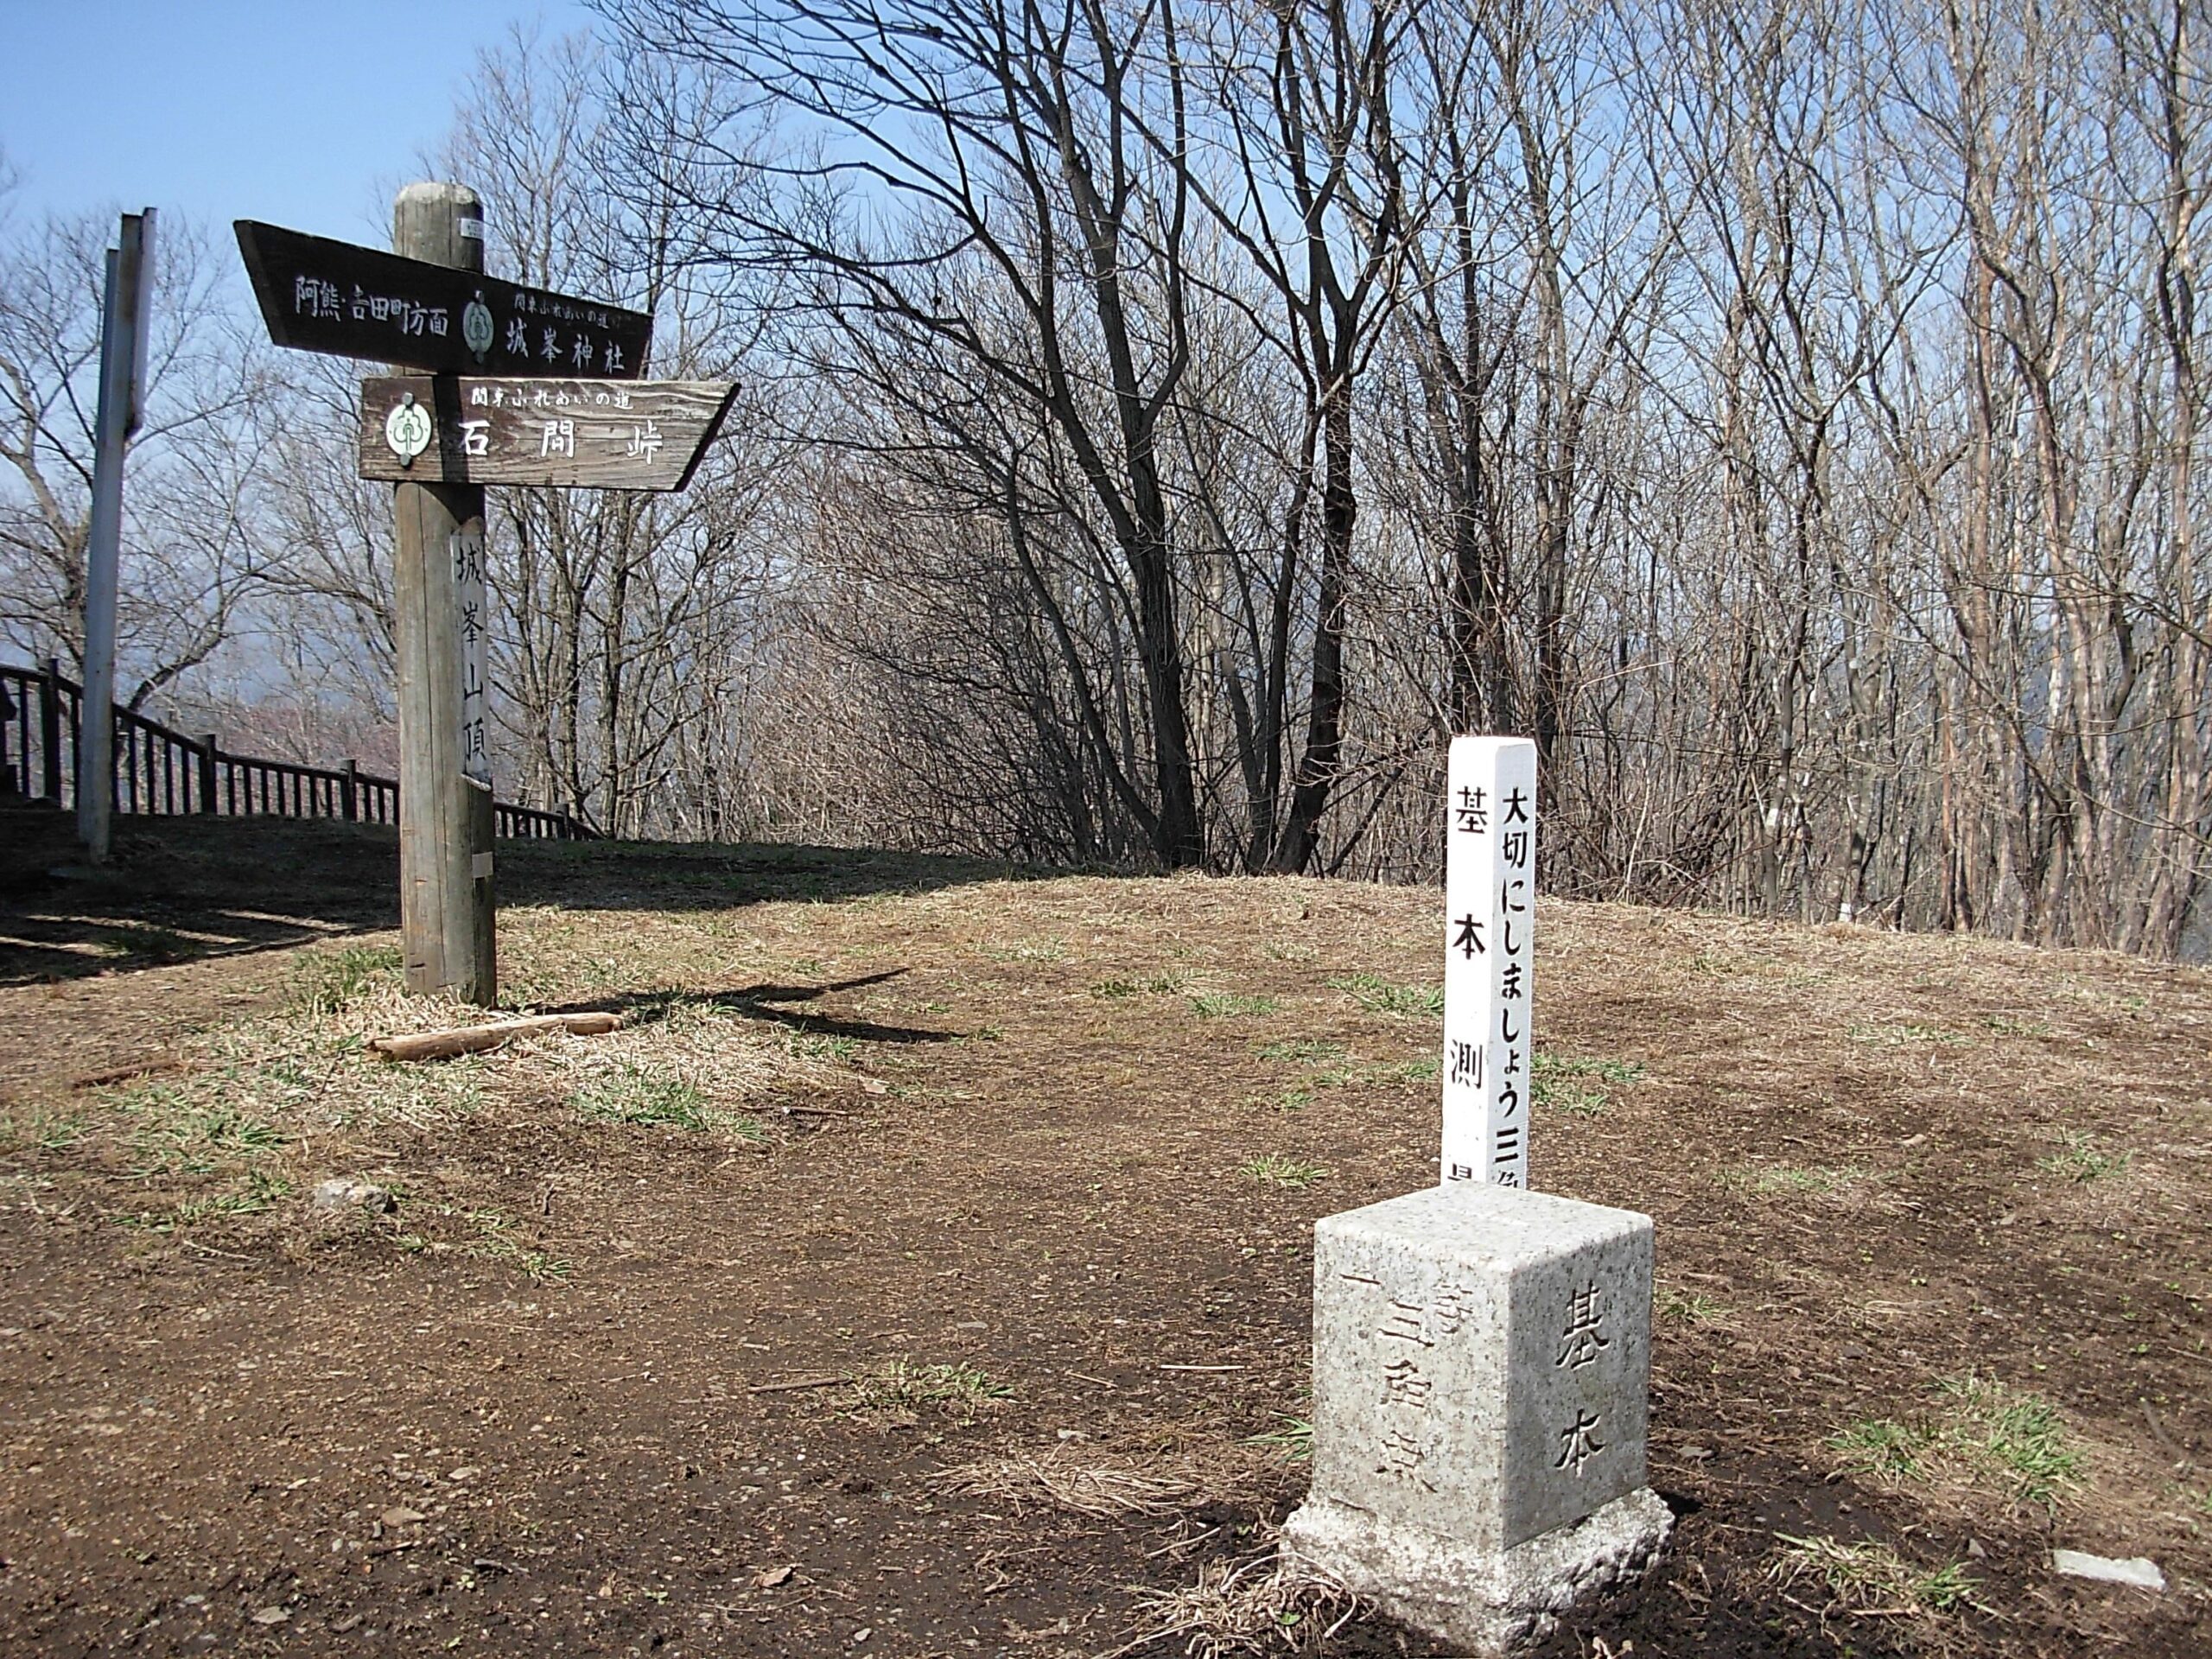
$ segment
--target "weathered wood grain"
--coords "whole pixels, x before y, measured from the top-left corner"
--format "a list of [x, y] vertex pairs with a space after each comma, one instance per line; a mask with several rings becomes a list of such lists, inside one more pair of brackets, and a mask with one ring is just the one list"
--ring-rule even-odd
[[[738, 387], [728, 382], [573, 380], [406, 376], [376, 378], [364, 381], [359, 461], [361, 477], [397, 481], [516, 485], [643, 491], [683, 489], [722, 423]], [[394, 410], [409, 398], [432, 415], [430, 446], [410, 461], [394, 449], [387, 440], [387, 421]]]
[[[282, 346], [388, 363], [437, 372], [639, 378], [645, 371], [652, 325], [652, 316], [608, 304], [502, 281], [481, 273], [481, 237], [474, 239], [478, 256], [465, 268], [315, 237], [251, 220], [238, 220], [233, 229], [271, 340]], [[471, 304], [482, 305], [492, 326], [480, 351], [467, 337]]]
[[[494, 810], [490, 784], [467, 775], [483, 728], [485, 689], [466, 684], [464, 590], [480, 588], [485, 495], [478, 486], [409, 481], [395, 490], [394, 594], [400, 736], [400, 823], [402, 941], [406, 984], [416, 995], [450, 988], [467, 1001], [488, 1007], [497, 997], [493, 861]], [[450, 262], [465, 278], [482, 258], [482, 239], [464, 233], [463, 221], [481, 219], [474, 193], [455, 186], [417, 184], [401, 191], [395, 207], [394, 245], [413, 260]], [[461, 569], [470, 547], [477, 563]]]

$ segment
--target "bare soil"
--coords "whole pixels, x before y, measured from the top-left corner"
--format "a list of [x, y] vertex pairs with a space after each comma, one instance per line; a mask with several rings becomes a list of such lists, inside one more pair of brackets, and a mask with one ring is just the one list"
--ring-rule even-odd
[[[1260, 1557], [1301, 1490], [1312, 1221], [1434, 1179], [1437, 896], [1312, 881], [1051, 876], [947, 861], [809, 849], [501, 845], [503, 982], [517, 1006], [625, 1008], [616, 1038], [547, 1039], [441, 1067], [381, 1065], [361, 1035], [466, 1018], [396, 988], [396, 848], [389, 831], [325, 824], [132, 822], [108, 872], [75, 872], [58, 821], [18, 811], [0, 817], [0, 1641], [7, 1653], [898, 1655], [1436, 1651], [1376, 1617], [1311, 1601], [1204, 1608], [1198, 1590]], [[1608, 906], [1548, 905], [1540, 912], [1535, 1184], [1656, 1216], [1660, 1250], [1651, 1478], [1681, 1518], [1665, 1567], [1551, 1640], [1547, 1655], [2198, 1654], [2212, 1577], [2212, 975], [2107, 957]], [[2159, 1562], [2163, 1595], [2054, 1577], [2053, 1544]], [[332, 1176], [378, 1185], [394, 1207], [318, 1213], [308, 1195]]]

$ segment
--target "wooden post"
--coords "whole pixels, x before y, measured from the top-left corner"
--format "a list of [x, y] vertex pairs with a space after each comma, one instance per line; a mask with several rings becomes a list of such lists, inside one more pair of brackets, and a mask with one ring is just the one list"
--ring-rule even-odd
[[[464, 645], [456, 564], [482, 558], [485, 493], [480, 486], [404, 482], [395, 485], [395, 585], [401, 758], [399, 771], [403, 947], [407, 988], [420, 995], [451, 987], [467, 1001], [489, 1006], [497, 997], [493, 870], [493, 802], [489, 783], [465, 775]], [[395, 203], [393, 251], [404, 257], [474, 272], [483, 269], [482, 213], [476, 193], [457, 184], [416, 183], [401, 190]]]
[[343, 818], [348, 822], [358, 822], [359, 817], [358, 765], [353, 759], [348, 758], [341, 765], [340, 802]]
[[217, 734], [204, 734], [197, 757], [198, 785], [199, 796], [198, 810], [204, 814], [213, 814], [217, 810], [217, 762], [218, 753]]
[[58, 808], [61, 803], [63, 773], [61, 758], [60, 679], [58, 658], [48, 658], [43, 664], [40, 693], [40, 715], [42, 760], [41, 792], [44, 798]]
[[137, 429], [148, 328], [153, 210], [123, 216], [118, 248], [108, 254], [91, 514], [86, 536], [84, 677], [79, 735], [76, 811], [79, 837], [94, 863], [107, 858], [115, 795], [113, 695], [118, 575], [124, 459], [130, 437]]

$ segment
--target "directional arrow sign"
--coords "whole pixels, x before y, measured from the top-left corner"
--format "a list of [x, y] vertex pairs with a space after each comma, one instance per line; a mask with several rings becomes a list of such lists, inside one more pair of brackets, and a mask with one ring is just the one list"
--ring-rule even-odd
[[726, 382], [493, 378], [423, 376], [378, 378], [364, 381], [359, 475], [368, 479], [432, 483], [525, 485], [671, 492], [684, 487], [735, 396], [736, 385]]
[[278, 346], [396, 364], [436, 372], [638, 378], [643, 373], [652, 325], [647, 315], [248, 220], [234, 223], [239, 246], [272, 340]]

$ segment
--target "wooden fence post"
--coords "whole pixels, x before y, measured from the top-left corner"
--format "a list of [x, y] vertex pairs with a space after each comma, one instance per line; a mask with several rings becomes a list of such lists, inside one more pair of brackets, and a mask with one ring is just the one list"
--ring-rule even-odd
[[59, 662], [51, 657], [43, 664], [40, 695], [40, 715], [42, 755], [41, 791], [44, 798], [58, 808], [61, 801], [62, 782], [60, 697]]
[[[407, 988], [418, 995], [452, 987], [467, 1001], [487, 1006], [496, 999], [493, 867], [494, 805], [491, 789], [465, 776], [464, 645], [457, 561], [474, 560], [469, 578], [480, 581], [485, 507], [482, 486], [405, 482], [395, 485], [395, 601], [401, 758], [399, 773], [403, 950]], [[401, 256], [475, 272], [483, 270], [482, 210], [475, 192], [457, 185], [419, 182], [403, 188], [395, 203], [393, 250]]]
[[341, 764], [340, 800], [342, 814], [346, 822], [357, 822], [359, 817], [358, 767], [355, 760], [349, 758]]
[[197, 758], [199, 788], [199, 811], [207, 814], [217, 812], [216, 788], [217, 779], [217, 734], [209, 733], [203, 737]]

